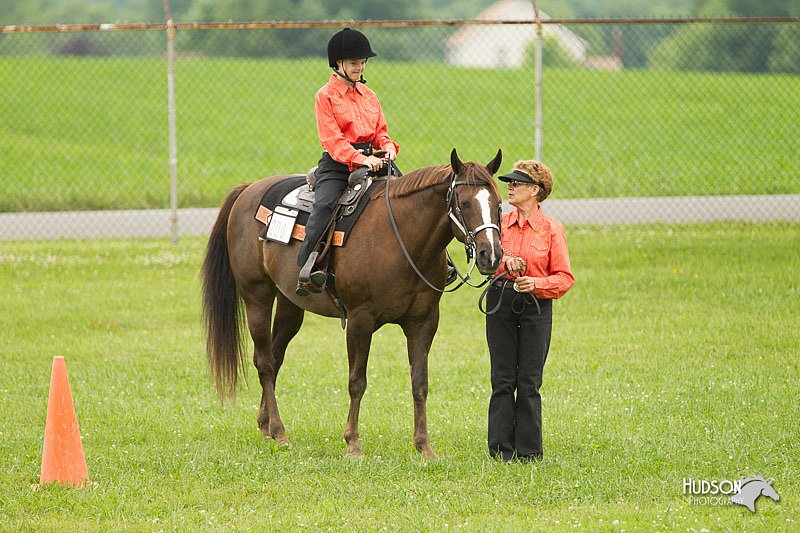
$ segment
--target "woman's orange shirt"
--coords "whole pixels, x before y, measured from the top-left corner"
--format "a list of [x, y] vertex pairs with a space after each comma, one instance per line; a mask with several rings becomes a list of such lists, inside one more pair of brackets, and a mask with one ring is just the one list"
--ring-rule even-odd
[[364, 163], [367, 157], [351, 145], [355, 143], [371, 143], [374, 149], [386, 149], [392, 146], [397, 153], [400, 147], [391, 140], [388, 134], [387, 122], [376, 94], [362, 83], [355, 83], [352, 87], [334, 73], [329, 80], [315, 95], [315, 114], [319, 138], [322, 146], [334, 160], [347, 165], [352, 170]]
[[527, 269], [522, 275], [534, 278], [534, 297], [546, 299], [554, 299], [562, 296], [573, 286], [575, 279], [571, 270], [566, 238], [563, 227], [559, 222], [543, 213], [540, 207], [530, 219], [520, 219], [519, 213], [516, 209], [502, 216], [502, 243], [504, 255], [498, 274], [504, 270], [506, 260], [512, 257], [520, 257], [527, 263]]

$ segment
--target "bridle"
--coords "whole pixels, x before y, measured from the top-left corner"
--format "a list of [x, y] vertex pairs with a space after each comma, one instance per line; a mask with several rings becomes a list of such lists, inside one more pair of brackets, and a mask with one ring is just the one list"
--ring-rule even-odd
[[[485, 223], [471, 230], [468, 229], [458, 198], [457, 186], [462, 185], [479, 186], [483, 184], [459, 179], [457, 173], [453, 171], [449, 179], [449, 185], [446, 200], [448, 217], [464, 236], [464, 246], [467, 259], [470, 264], [466, 275], [462, 275], [452, 261], [448, 252], [446, 251], [448, 263], [454, 266], [457, 275], [460, 280], [459, 284], [450, 289], [441, 289], [435, 286], [424, 276], [411, 257], [400, 235], [390, 202], [390, 196], [389, 192], [392, 170], [392, 165], [388, 165], [386, 180], [385, 198], [390, 221], [396, 237], [406, 259], [419, 278], [435, 291], [444, 293], [453, 292], [465, 284], [477, 288], [481, 287], [492, 279], [491, 275], [487, 276], [485, 280], [476, 286], [469, 282], [476, 264], [477, 246], [474, 239], [480, 232], [491, 229], [497, 230], [499, 236], [501, 231], [497, 224]], [[500, 221], [501, 207], [498, 207], [498, 219]]]
[[[475, 266], [477, 246], [475, 242], [475, 237], [482, 231], [492, 229], [496, 230], [499, 238], [501, 231], [497, 224], [490, 223], [486, 223], [479, 226], [470, 231], [466, 226], [466, 221], [460, 207], [460, 203], [456, 186], [461, 185], [479, 186], [482, 184], [457, 179], [457, 175], [454, 171], [451, 176], [447, 196], [448, 217], [464, 236], [464, 246], [467, 259], [470, 263], [466, 276], [462, 276], [451, 259], [449, 263], [453, 265], [457, 275], [461, 281], [456, 289], [464, 284], [477, 288], [481, 287], [491, 279], [491, 275], [478, 285], [474, 285], [469, 282], [470, 278]], [[502, 216], [502, 206], [498, 204], [498, 221]], [[447, 253], [448, 260], [450, 258], [449, 251]]]
[[[441, 290], [432, 286], [416, 268], [406, 252], [406, 257], [415, 269], [420, 277], [430, 286], [439, 292], [451, 292], [466, 284], [475, 288], [479, 288], [490, 282], [500, 279], [508, 273], [505, 268], [500, 272], [494, 275], [488, 275], [479, 285], [473, 285], [468, 281], [475, 266], [475, 258], [477, 247], [475, 243], [475, 238], [482, 230], [494, 229], [501, 235], [501, 229], [495, 224], [489, 223], [481, 225], [471, 231], [466, 228], [466, 223], [458, 199], [456, 185], [463, 185], [480, 186], [480, 184], [456, 179], [457, 175], [453, 171], [447, 196], [448, 216], [465, 237], [464, 246], [470, 266], [466, 276], [462, 276], [453, 262], [451, 261], [461, 282], [452, 290]], [[542, 312], [537, 298], [532, 294], [519, 294], [521, 305], [521, 309], [517, 306], [518, 298], [512, 303], [512, 311], [517, 314], [521, 314], [531, 299], [535, 305], [540, 315]], [[486, 309], [482, 304], [486, 297], [491, 285], [484, 290], [479, 299], [478, 308], [484, 314], [488, 315], [496, 313], [502, 302], [502, 296], [510, 280], [504, 280], [500, 297], [497, 304], [490, 310]], [[498, 205], [498, 220], [502, 220], [502, 207]], [[395, 232], [402, 245], [399, 234], [395, 227]], [[388, 180], [387, 182], [387, 206], [388, 204]], [[447, 252], [448, 259], [450, 259], [449, 252]], [[390, 208], [390, 217], [392, 217]]]

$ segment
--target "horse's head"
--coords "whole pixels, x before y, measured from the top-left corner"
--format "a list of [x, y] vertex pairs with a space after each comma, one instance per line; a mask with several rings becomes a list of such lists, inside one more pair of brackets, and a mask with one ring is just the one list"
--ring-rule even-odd
[[771, 485], [767, 484], [762, 487], [761, 494], [770, 498], [775, 501], [781, 500], [776, 490], [771, 486]]
[[451, 153], [451, 165], [453, 172], [448, 199], [449, 212], [453, 233], [459, 241], [468, 246], [473, 242], [476, 256], [476, 264], [480, 272], [485, 275], [490, 275], [496, 272], [503, 255], [500, 239], [502, 200], [497, 187], [492, 177], [499, 169], [503, 155], [499, 149], [495, 158], [486, 165], [470, 162], [462, 163], [454, 147]]
[[771, 482], [767, 481], [763, 478], [758, 476], [745, 478], [739, 482], [741, 486], [740, 491], [730, 498], [731, 502], [747, 507], [751, 512], [755, 512], [755, 501], [762, 495], [766, 496], [776, 501], [781, 500], [775, 489], [771, 486]]

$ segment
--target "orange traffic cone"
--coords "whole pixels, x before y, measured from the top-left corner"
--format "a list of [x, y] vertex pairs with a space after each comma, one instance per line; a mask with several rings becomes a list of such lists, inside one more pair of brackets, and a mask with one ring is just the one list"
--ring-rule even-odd
[[88, 471], [82, 445], [64, 358], [59, 356], [53, 358], [41, 470], [40, 484], [55, 482], [65, 485], [81, 487], [89, 481]]

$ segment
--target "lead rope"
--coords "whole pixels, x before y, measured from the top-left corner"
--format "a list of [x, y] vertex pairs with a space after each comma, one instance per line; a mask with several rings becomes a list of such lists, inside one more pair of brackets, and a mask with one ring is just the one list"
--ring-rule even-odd
[[[491, 310], [487, 310], [483, 304], [487, 297], [489, 290], [494, 286], [494, 282], [508, 274], [507, 268], [503, 270], [491, 278], [491, 282], [482, 292], [478, 303], [479, 311], [486, 315], [490, 315], [496, 313], [499, 309], [502, 303], [502, 298], [507, 286], [509, 282], [515, 282], [510, 278], [504, 278], [497, 304]], [[512, 302], [512, 312], [518, 315], [524, 313], [525, 307], [530, 304], [526, 300], [527, 295], [531, 297], [537, 309], [537, 314], [541, 315], [541, 309], [538, 300], [533, 293], [523, 294], [519, 292]], [[521, 296], [522, 307], [518, 312], [516, 308], [517, 301]]]
[[483, 303], [487, 296], [489, 290], [493, 287], [493, 283], [509, 272], [505, 269], [490, 279], [492, 280], [482, 292], [479, 298], [478, 307], [479, 307], [479, 311], [486, 315], [490, 315], [496, 313], [502, 303], [502, 296], [506, 288], [506, 286], [511, 279], [504, 280], [499, 299], [497, 304], [492, 309], [487, 311]]

